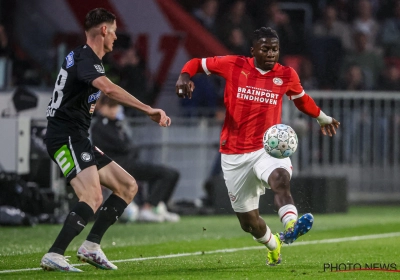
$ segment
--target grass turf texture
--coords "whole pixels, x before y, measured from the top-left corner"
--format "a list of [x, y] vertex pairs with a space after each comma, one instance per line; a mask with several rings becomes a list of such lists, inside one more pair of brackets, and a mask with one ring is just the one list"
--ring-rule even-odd
[[[265, 263], [267, 250], [253, 241], [250, 235], [243, 232], [235, 216], [207, 216], [183, 217], [180, 223], [148, 224], [116, 224], [105, 234], [101, 246], [110, 260], [119, 260], [114, 263], [120, 268], [116, 271], [105, 271], [96, 269], [89, 265], [77, 266], [85, 272], [78, 274], [27, 269], [37, 269], [41, 258], [51, 245], [60, 229], [61, 225], [40, 225], [32, 228], [16, 227], [0, 227], [1, 244], [0, 249], [0, 270], [27, 270], [0, 273], [0, 279], [185, 279], [361, 279], [400, 279], [400, 273], [379, 271], [324, 272], [324, 263], [338, 264], [343, 263], [380, 263], [396, 263], [396, 269], [400, 271], [400, 236], [386, 238], [306, 245], [300, 246], [301, 242], [377, 234], [400, 232], [399, 207], [352, 207], [347, 214], [316, 214], [314, 226], [312, 230], [293, 244], [282, 248], [283, 263], [276, 267], [267, 267]], [[90, 225], [73, 242], [68, 248], [66, 255], [71, 255], [71, 264], [77, 264], [76, 251], [88, 233]], [[262, 216], [274, 233], [283, 229], [276, 214]], [[199, 254], [167, 258], [162, 256], [195, 252]], [[246, 248], [231, 252], [214, 252], [218, 250]], [[149, 258], [158, 256], [162, 258], [142, 259], [137, 258]], [[134, 259], [129, 262], [120, 260]]]

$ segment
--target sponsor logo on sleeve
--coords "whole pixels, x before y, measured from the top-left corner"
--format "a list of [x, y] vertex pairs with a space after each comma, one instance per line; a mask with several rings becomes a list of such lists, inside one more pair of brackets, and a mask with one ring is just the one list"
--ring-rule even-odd
[[72, 50], [66, 57], [66, 69], [67, 69], [74, 65], [74, 53]]
[[102, 65], [94, 64], [94, 66], [97, 72], [104, 74], [105, 72], [104, 67]]
[[91, 94], [88, 98], [88, 103], [90, 103], [100, 98], [101, 93], [100, 89], [98, 92]]
[[94, 110], [95, 110], [96, 104], [94, 103], [93, 105], [92, 103], [89, 111], [90, 114], [93, 114]]

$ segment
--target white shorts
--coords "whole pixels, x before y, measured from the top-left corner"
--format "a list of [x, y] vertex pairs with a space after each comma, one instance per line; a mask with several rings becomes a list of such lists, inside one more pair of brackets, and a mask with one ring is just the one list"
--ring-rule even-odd
[[271, 188], [268, 184], [268, 179], [273, 170], [280, 168], [286, 169], [292, 177], [292, 166], [290, 158], [280, 159], [273, 158], [265, 152], [264, 148], [254, 152], [243, 154], [221, 154], [221, 164], [232, 207], [235, 212], [243, 213], [251, 211], [259, 208], [259, 197], [265, 193], [265, 188]]

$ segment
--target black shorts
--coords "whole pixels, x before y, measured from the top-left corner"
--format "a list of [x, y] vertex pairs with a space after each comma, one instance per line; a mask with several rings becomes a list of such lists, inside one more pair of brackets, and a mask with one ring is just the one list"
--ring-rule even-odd
[[112, 160], [98, 148], [92, 145], [91, 141], [87, 138], [80, 137], [76, 138], [70, 136], [65, 138], [47, 138], [45, 141], [48, 153], [54, 162], [56, 162], [69, 183], [79, 172], [93, 165], [96, 165], [98, 170], [110, 163]]

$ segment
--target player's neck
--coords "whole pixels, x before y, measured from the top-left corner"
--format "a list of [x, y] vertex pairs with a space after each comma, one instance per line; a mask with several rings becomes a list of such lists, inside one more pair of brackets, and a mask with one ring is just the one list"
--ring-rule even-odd
[[92, 38], [88, 37], [90, 38], [87, 38], [86, 44], [91, 48], [100, 59], [105, 55], [104, 45], [102, 40], [98, 37]]

